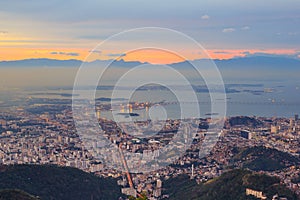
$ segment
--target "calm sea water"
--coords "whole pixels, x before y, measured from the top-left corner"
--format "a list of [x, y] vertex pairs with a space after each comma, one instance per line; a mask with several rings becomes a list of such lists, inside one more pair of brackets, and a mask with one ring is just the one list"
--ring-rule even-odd
[[[226, 101], [227, 109], [226, 116], [233, 116], [243, 115], [248, 116], [260, 116], [271, 117], [275, 116], [282, 117], [291, 117], [296, 114], [300, 114], [300, 82], [295, 82], [282, 81], [280, 82], [259, 82], [264, 85], [252, 87], [248, 86], [238, 85], [231, 87], [241, 92], [235, 93], [226, 93], [227, 98], [219, 101]], [[61, 93], [72, 94], [72, 90], [66, 90], [62, 89], [60, 90], [38, 90], [34, 91], [12, 90], [1, 91], [0, 100], [0, 109], [4, 102], [9, 102], [7, 105], [16, 107], [24, 101], [24, 98], [28, 98], [30, 96], [37, 98], [71, 98], [52, 94], [39, 95], [35, 96], [33, 93], [43, 92], [48, 93]], [[129, 101], [144, 102], [150, 102], [155, 103], [163, 101], [168, 102], [176, 102], [177, 100], [176, 95], [169, 91], [161, 90], [157, 90], [155, 91], [152, 90], [148, 91], [135, 91]], [[210, 100], [208, 93], [197, 93], [197, 96], [200, 102], [199, 106], [200, 108], [200, 115], [206, 118], [208, 113], [211, 113], [210, 104], [207, 104]], [[167, 116], [167, 118], [180, 118], [180, 104], [168, 104], [163, 106]], [[131, 110], [135, 113], [138, 113], [140, 118], [145, 119], [149, 118], [149, 109], [144, 109], [140, 110]], [[98, 90], [96, 95], [99, 97], [111, 97], [112, 91], [108, 90]], [[187, 104], [184, 108], [193, 115], [195, 111], [195, 104]], [[101, 112], [101, 117], [112, 118], [111, 111]], [[162, 112], [157, 112], [158, 116]], [[254, 82], [250, 84], [257, 84]], [[156, 113], [153, 111], [152, 115]]]
[[[291, 117], [296, 114], [300, 114], [300, 88], [297, 82], [271, 82], [263, 83], [263, 86], [255, 87], [235, 86], [232, 88], [242, 92], [236, 93], [227, 93], [225, 101], [227, 106], [226, 116], [237, 116], [241, 115], [248, 116], [260, 116], [271, 117], [275, 116], [280, 117]], [[130, 100], [134, 101], [143, 102], [147, 101], [152, 102], [159, 102], [163, 101], [168, 102], [172, 102], [177, 101], [175, 95], [168, 91], [136, 91]], [[205, 102], [209, 102], [209, 94], [205, 93], [197, 93], [199, 101], [200, 113], [201, 117], [207, 117], [210, 112], [211, 114], [210, 105]], [[164, 106], [168, 118], [176, 118], [180, 117], [180, 108], [179, 104], [168, 104]], [[132, 112], [138, 113], [144, 120], [149, 114], [149, 110], [133, 110]], [[183, 109], [187, 109], [190, 113], [194, 113], [196, 108], [194, 104], [186, 104]], [[110, 97], [110, 91], [99, 91], [96, 95]], [[109, 118], [112, 118], [111, 112], [102, 112], [101, 116]]]

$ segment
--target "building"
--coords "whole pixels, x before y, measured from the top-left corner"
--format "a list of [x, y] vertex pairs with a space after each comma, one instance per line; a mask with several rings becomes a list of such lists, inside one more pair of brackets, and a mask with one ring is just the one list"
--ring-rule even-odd
[[252, 136], [251, 132], [246, 130], [243, 130], [240, 132], [241, 136], [242, 137], [246, 139], [250, 139], [249, 140], [253, 137]]
[[156, 197], [160, 197], [162, 194], [162, 189], [160, 188], [156, 189], [153, 191], [153, 196]]
[[293, 129], [295, 125], [295, 122], [293, 118], [290, 118], [290, 124], [289, 122], [290, 130], [294, 130]]
[[6, 120], [2, 119], [0, 119], [0, 125], [4, 127], [5, 125], [6, 127]]
[[194, 177], [194, 164], [192, 164], [191, 175], [190, 179], [193, 179]]
[[135, 189], [133, 188], [129, 188], [131, 187], [127, 188], [122, 188], [121, 191], [122, 193], [128, 196], [137, 197], [137, 193]]
[[263, 193], [262, 191], [258, 191], [247, 188], [246, 189], [246, 193], [247, 197], [249, 195], [255, 196], [255, 197], [260, 199], [263, 200], [267, 199], [267, 198]]
[[[162, 181], [159, 179], [157, 179], [156, 183], [156, 187], [153, 191], [153, 196], [156, 197], [156, 198], [161, 196], [162, 194]], [[149, 188], [150, 189], [152, 185], [150, 183]]]
[[97, 110], [96, 113], [97, 118], [100, 119], [101, 118], [101, 114], [100, 110]]
[[275, 125], [271, 125], [271, 133], [276, 134], [278, 133], [278, 127]]
[[158, 178], [156, 185], [157, 188], [162, 188], [162, 181], [159, 179]]

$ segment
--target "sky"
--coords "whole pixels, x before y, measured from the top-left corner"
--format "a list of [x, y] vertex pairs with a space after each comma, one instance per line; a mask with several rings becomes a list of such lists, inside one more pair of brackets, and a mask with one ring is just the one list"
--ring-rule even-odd
[[[144, 27], [161, 27], [175, 30], [183, 33], [194, 39], [201, 44], [211, 58], [218, 59], [228, 59], [236, 57], [261, 54], [275, 54], [300, 58], [300, 0], [267, 0], [263, 1], [257, 0], [248, 1], [242, 0], [201, 0], [179, 1], [166, 0], [162, 1], [154, 0], [150, 1], [132, 0], [90, 0], [82, 1], [72, 0], [68, 1], [54, 0], [49, 1], [31, 0], [0, 0], [0, 61], [9, 60], [15, 60], [35, 58], [70, 59], [86, 60], [88, 56], [95, 47], [112, 35], [130, 29]], [[168, 63], [180, 61], [177, 56], [167, 55], [158, 51], [151, 50], [132, 53], [122, 52], [122, 45], [127, 46], [137, 41], [133, 38], [112, 44], [110, 48], [104, 51], [99, 51], [97, 59], [112, 59], [122, 57], [125, 61], [136, 60], [154, 63]], [[197, 49], [184, 49], [190, 59], [198, 59], [202, 58]], [[181, 43], [172, 42], [171, 45], [177, 48], [183, 48]]]

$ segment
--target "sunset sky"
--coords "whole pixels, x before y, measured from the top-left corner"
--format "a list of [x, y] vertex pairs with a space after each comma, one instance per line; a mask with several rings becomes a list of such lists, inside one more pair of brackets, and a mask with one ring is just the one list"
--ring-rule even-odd
[[[73, 59], [84, 60], [95, 46], [112, 35], [128, 29], [140, 27], [162, 27], [177, 30], [193, 38], [206, 49], [210, 57], [217, 59], [227, 59], [239, 56], [274, 54], [300, 58], [300, 0], [268, 0], [264, 1], [218, 0], [167, 1], [142, 1], [138, 0], [122, 1], [91, 0], [83, 1], [66, 1], [14, 0], [8, 1], [0, 0], [0, 61], [9, 60], [16, 60], [34, 58]], [[121, 42], [105, 52], [99, 52], [98, 59], [113, 59], [124, 53], [123, 59], [145, 61], [156, 63], [168, 63], [182, 61], [176, 56], [166, 54], [152, 50], [148, 50], [126, 54], [120, 50], [120, 46], [134, 43], [134, 40]], [[188, 49], [189, 59], [197, 59], [201, 58], [196, 49]], [[181, 44], [174, 43], [179, 49]]]

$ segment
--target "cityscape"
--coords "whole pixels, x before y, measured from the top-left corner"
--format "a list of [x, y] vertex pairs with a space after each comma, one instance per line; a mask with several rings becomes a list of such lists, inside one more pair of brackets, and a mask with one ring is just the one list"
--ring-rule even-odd
[[130, 0], [45, 1], [33, 0], [0, 1], [0, 200], [300, 200], [300, 16], [300, 1], [290, 0], [243, 1], [233, 0], [144, 1]]
[[[132, 173], [128, 181], [126, 172], [107, 167], [104, 163], [87, 150], [78, 135], [73, 120], [71, 106], [65, 106], [59, 109], [53, 98], [44, 110], [39, 108], [43, 106], [39, 104], [32, 105], [30, 109], [20, 107], [14, 111], [9, 110], [3, 112], [0, 120], [1, 130], [0, 156], [2, 165], [30, 164], [45, 165], [50, 164], [78, 168], [86, 172], [99, 176], [116, 178], [123, 194], [136, 197], [143, 192], [147, 192], [149, 199], [164, 199], [169, 196], [163, 192], [164, 181], [183, 174], [187, 175], [199, 184], [215, 178], [230, 170], [241, 168], [250, 160], [261, 159], [260, 155], [250, 155], [236, 159], [241, 150], [258, 149], [268, 157], [281, 151], [285, 160], [273, 160], [279, 163], [274, 163], [268, 160], [263, 161], [263, 165], [251, 166], [256, 170], [279, 178], [281, 183], [285, 185], [299, 196], [300, 184], [293, 181], [295, 177], [299, 176], [299, 158], [300, 122], [298, 114], [290, 118], [246, 117], [248, 116], [227, 117], [217, 142], [210, 153], [206, 157], [201, 157], [199, 150], [202, 143], [207, 134], [208, 124], [212, 122], [210, 117], [198, 119], [199, 129], [194, 133], [192, 142], [185, 154], [169, 166], [148, 173], [138, 174]], [[113, 120], [99, 118], [99, 124], [105, 132], [104, 134], [112, 143], [126, 151], [132, 152], [144, 156], [150, 154], [149, 161], [154, 159], [150, 153], [169, 143], [171, 139], [177, 131], [181, 120], [167, 120], [159, 134], [146, 138], [141, 139], [127, 133], [134, 130], [126, 128], [126, 123], [122, 125], [123, 132]], [[29, 99], [33, 102], [42, 101], [46, 104], [47, 99]], [[137, 166], [132, 166], [133, 160], [127, 160], [131, 168]], [[150, 121], [139, 122], [139, 126], [146, 124]], [[275, 151], [269, 155], [265, 151], [269, 150]], [[121, 160], [120, 156], [112, 159]], [[63, 101], [58, 99], [57, 103]], [[271, 166], [263, 166], [269, 164]]]

